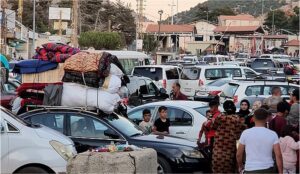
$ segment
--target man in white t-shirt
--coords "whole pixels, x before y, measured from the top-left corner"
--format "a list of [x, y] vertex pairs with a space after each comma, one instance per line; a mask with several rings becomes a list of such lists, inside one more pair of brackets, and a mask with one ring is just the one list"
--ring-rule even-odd
[[[237, 161], [240, 174], [243, 170], [247, 173], [275, 173], [274, 166], [274, 161], [272, 157], [272, 152], [274, 152], [276, 160], [278, 173], [282, 174], [283, 170], [283, 162], [278, 138], [277, 134], [273, 131], [265, 128], [265, 124], [269, 114], [266, 110], [261, 108], [254, 112], [254, 117], [255, 127], [245, 130], [242, 134], [240, 138], [240, 143], [237, 150]], [[243, 165], [243, 154], [245, 149], [246, 151], [246, 157], [245, 168]]]

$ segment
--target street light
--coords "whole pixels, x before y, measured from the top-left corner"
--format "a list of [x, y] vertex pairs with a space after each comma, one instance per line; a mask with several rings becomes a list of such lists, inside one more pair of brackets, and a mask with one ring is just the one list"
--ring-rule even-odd
[[158, 43], [160, 40], [160, 35], [161, 23], [161, 19], [163, 12], [163, 10], [159, 10], [158, 13], [160, 16], [159, 24], [158, 37]]
[[36, 4], [36, 0], [33, 0], [33, 45], [32, 43], [33, 51], [33, 55], [35, 52], [35, 12], [36, 14], [35, 10]]

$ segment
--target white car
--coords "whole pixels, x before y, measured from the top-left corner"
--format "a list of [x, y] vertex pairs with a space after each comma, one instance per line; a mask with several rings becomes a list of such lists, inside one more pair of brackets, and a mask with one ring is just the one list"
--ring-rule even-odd
[[273, 87], [278, 86], [281, 88], [282, 96], [284, 98], [289, 98], [289, 92], [290, 92], [295, 89], [300, 87], [299, 85], [293, 84], [292, 83], [266, 80], [241, 80], [237, 81], [232, 81], [225, 86], [221, 94], [220, 95], [220, 102], [221, 104], [225, 102], [227, 100], [231, 100], [237, 105], [239, 105], [240, 101], [244, 98], [250, 96], [267, 97], [271, 96], [271, 91]]
[[142, 113], [144, 109], [149, 109], [151, 112], [151, 117], [150, 122], [154, 123], [159, 117], [158, 108], [161, 106], [166, 106], [168, 109], [168, 117], [170, 120], [170, 124], [169, 130], [171, 135], [188, 139], [192, 141], [196, 141], [200, 130], [202, 125], [206, 120], [206, 112], [209, 108], [207, 103], [194, 101], [163, 101], [159, 102], [155, 102], [139, 106], [134, 108], [128, 112], [128, 118], [138, 124], [144, 119]]
[[194, 96], [196, 91], [200, 89], [200, 87], [209, 83], [217, 79], [224, 78], [229, 78], [231, 77], [235, 79], [241, 79], [254, 78], [260, 75], [260, 74], [251, 69], [251, 68], [239, 66], [232, 66], [228, 65], [220, 66], [202, 66], [198, 65], [196, 66], [188, 66], [183, 68], [179, 82], [181, 86], [181, 92], [187, 96], [190, 97]]
[[181, 69], [179, 67], [170, 65], [147, 65], [143, 66], [138, 66], [134, 67], [134, 68], [131, 75], [138, 76], [142, 76], [147, 77], [155, 81], [156, 81], [156, 85], [160, 88], [161, 87], [165, 88], [167, 92], [167, 94], [170, 94], [172, 89], [172, 84], [176, 82], [178, 82]]
[[0, 128], [1, 132], [1, 173], [66, 173], [67, 161], [77, 153], [71, 139], [56, 131], [41, 125], [35, 125], [28, 123], [11, 113], [1, 106]]
[[233, 78], [222, 78], [211, 82], [205, 85], [200, 87], [198, 91], [196, 91], [194, 98], [194, 100], [199, 101], [205, 101], [207, 102], [213, 99], [214, 99], [215, 96], [219, 95], [222, 91], [224, 87], [228, 83], [233, 80], [231, 79]]
[[203, 61], [210, 65], [219, 65], [223, 62], [226, 61], [230, 61], [232, 60], [228, 57], [230, 56], [220, 55], [207, 55], [203, 57], [202, 61]]

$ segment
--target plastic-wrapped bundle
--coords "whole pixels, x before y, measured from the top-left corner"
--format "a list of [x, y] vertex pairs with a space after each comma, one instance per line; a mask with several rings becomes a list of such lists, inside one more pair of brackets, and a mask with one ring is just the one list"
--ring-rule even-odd
[[108, 92], [95, 88], [87, 87], [79, 84], [73, 83], [64, 83], [63, 86], [63, 91], [61, 104], [64, 106], [77, 107], [94, 107], [98, 108], [104, 112], [107, 113], [112, 113], [120, 100], [121, 100], [119, 95], [117, 94], [112, 94]]

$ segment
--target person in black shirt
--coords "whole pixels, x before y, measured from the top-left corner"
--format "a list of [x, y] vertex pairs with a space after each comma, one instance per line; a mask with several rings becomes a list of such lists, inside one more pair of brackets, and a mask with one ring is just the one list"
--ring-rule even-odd
[[166, 134], [170, 134], [169, 133], [170, 120], [167, 117], [167, 107], [163, 106], [160, 106], [158, 110], [159, 114], [159, 118], [154, 122], [154, 125], [152, 131], [154, 134], [158, 134], [159, 135], [164, 134], [162, 135]]

